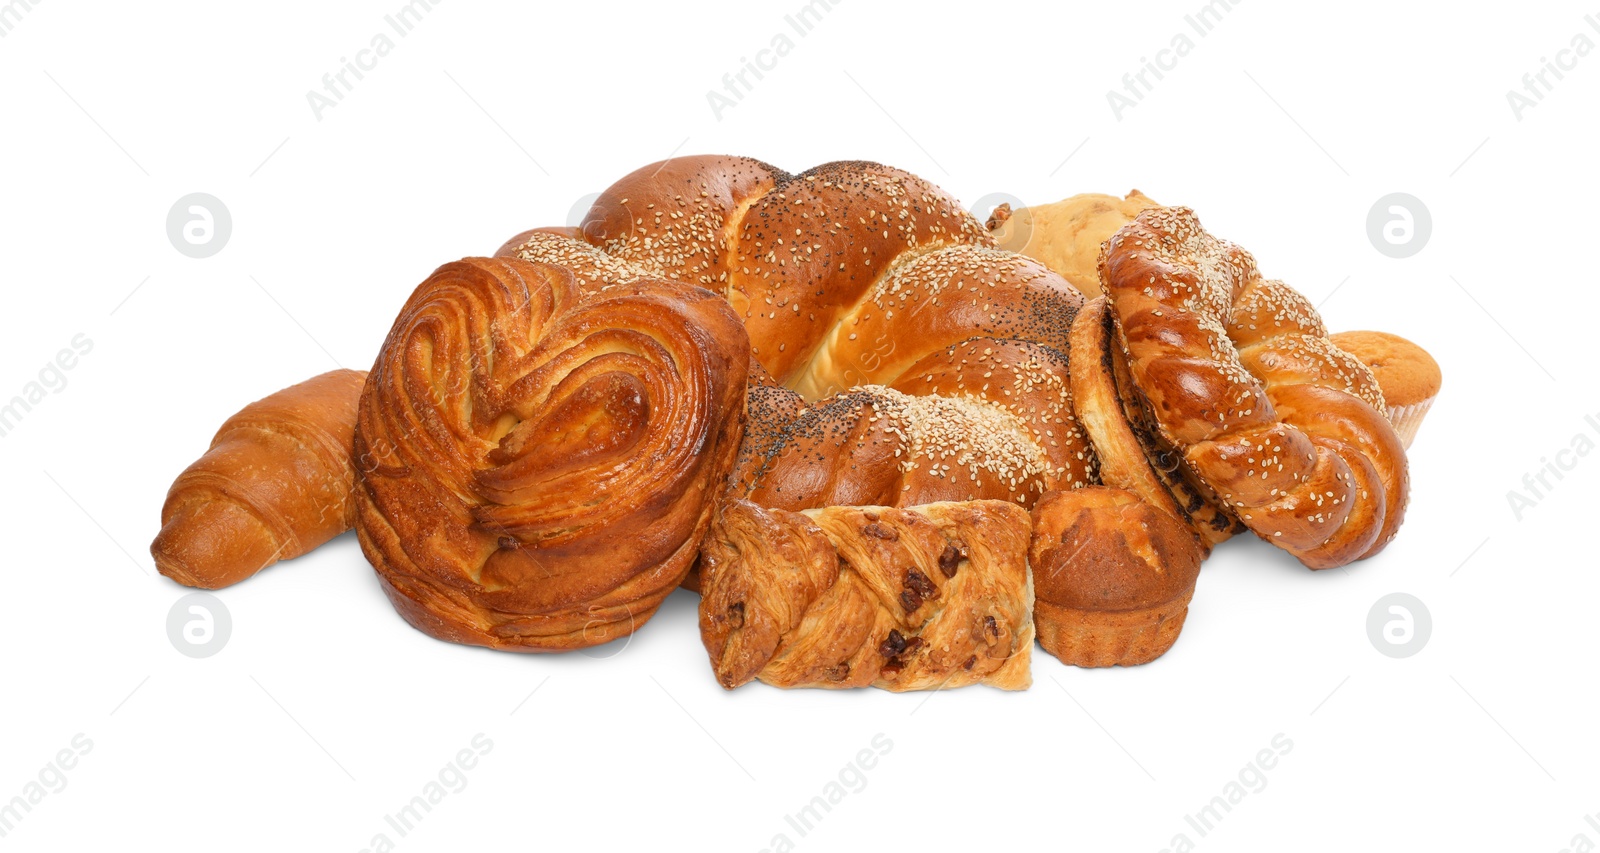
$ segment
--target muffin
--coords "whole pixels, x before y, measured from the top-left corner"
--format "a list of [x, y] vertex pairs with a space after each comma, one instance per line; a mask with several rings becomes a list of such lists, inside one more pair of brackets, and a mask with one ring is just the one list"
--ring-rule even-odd
[[1182, 628], [1199, 573], [1203, 553], [1192, 534], [1176, 518], [1149, 505], [1132, 492], [1105, 486], [1047, 493], [1033, 509], [1034, 533], [1029, 547], [1035, 589], [1034, 629], [1042, 647], [1065, 664], [1082, 667], [1133, 666], [1159, 658], [1174, 644]]
[[1423, 348], [1400, 336], [1382, 332], [1368, 331], [1353, 331], [1334, 334], [1329, 337], [1336, 346], [1359, 359], [1371, 369], [1383, 393], [1388, 409], [1388, 417], [1405, 447], [1409, 448], [1422, 421], [1440, 390], [1442, 375], [1438, 364]]

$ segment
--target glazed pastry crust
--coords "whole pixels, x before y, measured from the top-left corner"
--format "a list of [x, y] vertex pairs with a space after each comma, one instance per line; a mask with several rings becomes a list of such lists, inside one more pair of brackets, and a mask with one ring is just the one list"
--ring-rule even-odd
[[877, 687], [896, 692], [984, 684], [1015, 691], [1030, 685], [1029, 660], [1034, 637], [1032, 584], [1026, 561], [1030, 522], [1027, 512], [1005, 501], [941, 503], [907, 509], [887, 507], [834, 507], [795, 513], [737, 500], [724, 509], [704, 543], [700, 628], [717, 680], [729, 690], [756, 679], [780, 687]]
[[445, 265], [418, 287], [396, 321], [361, 398], [356, 431], [356, 456], [371, 460], [361, 479], [357, 528], [364, 551], [396, 609], [414, 626], [441, 639], [516, 651], [559, 651], [594, 645], [626, 635], [644, 623], [689, 570], [731, 470], [742, 428], [749, 347], [741, 326], [721, 298], [699, 288], [649, 279], [614, 284], [586, 296], [570, 269], [518, 260], [478, 258]]
[[1043, 492], [1090, 483], [1088, 442], [1075, 422], [1066, 375], [1072, 320], [1084, 301], [1075, 288], [1034, 258], [995, 248], [989, 234], [956, 200], [934, 185], [902, 170], [865, 161], [835, 161], [794, 175], [750, 157], [692, 156], [651, 164], [625, 176], [599, 196], [579, 227], [526, 231], [506, 243], [497, 254], [569, 266], [583, 282], [625, 275], [659, 276], [694, 283], [723, 294], [747, 328], [757, 369], [749, 392], [750, 421], [733, 492], [761, 504], [793, 510], [843, 504], [911, 505], [947, 500], [1008, 499], [1028, 508]]
[[1166, 441], [1179, 450], [1194, 474], [1221, 498], [1247, 527], [1312, 568], [1329, 568], [1374, 555], [1392, 539], [1402, 520], [1410, 486], [1404, 448], [1389, 421], [1379, 385], [1363, 363], [1333, 345], [1311, 303], [1282, 282], [1262, 278], [1251, 254], [1204, 231], [1193, 212], [1185, 208], [1151, 208], [1107, 241], [1099, 267], [1132, 381]]
[[184, 585], [214, 589], [234, 584], [281, 560], [293, 559], [351, 528], [355, 513], [354, 487], [357, 473], [352, 451], [356, 406], [367, 374], [363, 371], [336, 370], [279, 391], [246, 407], [222, 424], [206, 453], [175, 479], [162, 508], [162, 528], [149, 549], [159, 572]]

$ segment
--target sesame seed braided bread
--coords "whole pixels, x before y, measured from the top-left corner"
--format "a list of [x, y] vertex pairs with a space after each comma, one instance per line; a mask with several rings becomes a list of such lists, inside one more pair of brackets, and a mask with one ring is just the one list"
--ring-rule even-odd
[[1406, 454], [1388, 420], [1380, 388], [1367, 366], [1333, 345], [1311, 303], [1284, 283], [1262, 278], [1251, 254], [1204, 231], [1193, 212], [1185, 208], [1155, 208], [1143, 211], [1103, 246], [1099, 272], [1129, 371], [1133, 395], [1190, 468], [1251, 530], [1316, 569], [1338, 566], [1376, 554], [1392, 539], [1403, 518], [1409, 487]]
[[697, 156], [671, 159], [636, 170], [600, 195], [579, 227], [526, 231], [504, 244], [499, 255], [562, 264], [599, 282], [626, 271], [698, 284], [724, 295], [745, 324], [756, 364], [750, 395], [751, 420], [734, 483], [735, 493], [767, 506], [796, 509], [842, 504], [909, 505], [947, 500], [1004, 499], [1028, 506], [1046, 491], [1091, 483], [1093, 455], [1072, 411], [1066, 370], [1071, 322], [1084, 299], [1069, 283], [1032, 258], [994, 248], [994, 238], [947, 193], [911, 174], [876, 163], [834, 162], [794, 175], [748, 157]]

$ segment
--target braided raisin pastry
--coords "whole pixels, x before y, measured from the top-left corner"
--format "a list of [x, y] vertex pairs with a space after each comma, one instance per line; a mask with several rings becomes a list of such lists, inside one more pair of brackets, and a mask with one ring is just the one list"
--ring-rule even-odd
[[1029, 662], [1034, 638], [1032, 583], [1026, 560], [1031, 523], [1027, 512], [1008, 502], [939, 503], [908, 509], [881, 507], [835, 507], [797, 512], [762, 508], [747, 501], [733, 501], [722, 511], [704, 543], [700, 628], [717, 680], [729, 690], [755, 679], [780, 687], [878, 687], [898, 692], [982, 684], [1020, 691], [1030, 685]]
[[1316, 569], [1338, 566], [1376, 554], [1392, 539], [1402, 520], [1409, 488], [1405, 451], [1387, 418], [1380, 388], [1367, 366], [1333, 345], [1311, 303], [1282, 282], [1262, 279], [1252, 255], [1205, 232], [1192, 211], [1185, 208], [1148, 209], [1106, 242], [1099, 269], [1137, 401], [1189, 467], [1251, 530]]

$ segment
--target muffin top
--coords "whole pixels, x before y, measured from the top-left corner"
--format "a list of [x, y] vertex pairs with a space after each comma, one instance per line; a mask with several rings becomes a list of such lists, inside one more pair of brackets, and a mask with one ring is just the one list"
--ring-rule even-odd
[[1351, 331], [1334, 334], [1329, 337], [1336, 346], [1359, 359], [1371, 369], [1381, 388], [1386, 402], [1390, 407], [1403, 407], [1424, 401], [1436, 395], [1441, 387], [1442, 375], [1437, 362], [1421, 347], [1398, 335], [1374, 331]]
[[1128, 490], [1100, 486], [1047, 493], [1033, 509], [1034, 535], [1029, 553], [1037, 601], [1078, 610], [1106, 612], [1138, 610], [1160, 606], [1190, 593], [1198, 576], [1203, 553], [1189, 530], [1176, 518], [1148, 504]]

